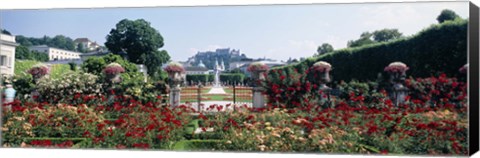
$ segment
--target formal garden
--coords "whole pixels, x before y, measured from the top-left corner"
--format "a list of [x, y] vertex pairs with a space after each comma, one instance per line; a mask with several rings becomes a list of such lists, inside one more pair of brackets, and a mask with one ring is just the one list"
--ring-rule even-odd
[[[193, 151], [234, 151], [319, 153], [380, 154], [409, 155], [413, 154], [434, 155], [467, 155], [468, 149], [467, 69], [467, 20], [457, 20], [434, 25], [409, 38], [354, 48], [347, 48], [282, 67], [272, 68], [260, 63], [253, 63], [247, 68], [251, 76], [248, 84], [240, 87], [239, 91], [249, 97], [239, 98], [239, 104], [205, 105], [206, 109], [199, 109], [191, 106], [190, 102], [198, 101], [197, 91], [201, 93], [200, 100], [229, 100], [235, 88], [231, 87], [224, 88], [227, 95], [208, 95], [209, 87], [187, 87], [182, 79], [183, 67], [177, 63], [172, 63], [165, 67], [163, 78], [145, 80], [134, 64], [117, 55], [112, 54], [99, 58], [92, 58], [79, 65], [50, 66], [31, 62], [16, 63], [16, 76], [2, 80], [4, 85], [12, 85], [17, 92], [15, 98], [2, 106], [2, 147], [68, 148], [83, 149], [143, 149]], [[243, 104], [241, 100], [250, 101], [252, 105]], [[192, 94], [191, 98], [185, 97]]]

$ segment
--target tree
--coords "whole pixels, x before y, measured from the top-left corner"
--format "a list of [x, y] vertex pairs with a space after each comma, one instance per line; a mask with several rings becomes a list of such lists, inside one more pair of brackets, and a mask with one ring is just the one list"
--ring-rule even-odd
[[27, 47], [20, 45], [21, 46], [17, 46], [15, 50], [15, 57], [16, 59], [25, 60], [34, 60], [38, 61], [45, 62], [49, 60], [49, 58], [47, 54], [38, 52], [30, 51]]
[[375, 43], [376, 42], [371, 39], [373, 35], [373, 34], [369, 32], [363, 32], [360, 37], [360, 39], [351, 41], [348, 41], [348, 42], [347, 46], [350, 47], [357, 47], [365, 45], [367, 45]]
[[438, 16], [436, 20], [440, 23], [442, 23], [449, 20], [454, 20], [459, 17], [454, 11], [447, 9], [443, 9], [445, 10], [442, 10], [441, 14]]
[[333, 46], [327, 43], [323, 43], [322, 45], [317, 48], [317, 52], [319, 56], [320, 55], [330, 52], [334, 51], [334, 50]]
[[82, 70], [88, 73], [91, 73], [95, 75], [101, 75], [103, 70], [105, 66], [111, 63], [115, 62], [119, 64], [125, 69], [125, 73], [133, 73], [138, 72], [138, 70], [135, 64], [129, 62], [118, 55], [115, 55], [111, 53], [107, 55], [99, 58], [89, 58], [83, 62], [81, 66]]
[[85, 53], [86, 51], [86, 49], [84, 47], [82, 43], [78, 43], [77, 46], [77, 51], [80, 52]]
[[153, 77], [162, 72], [161, 67], [162, 65], [170, 60], [170, 57], [167, 51], [166, 50], [163, 50], [159, 51], [154, 51], [154, 53], [145, 54], [149, 57], [144, 58], [146, 59], [144, 64], [147, 68], [147, 71], [148, 75]]
[[63, 35], [57, 35], [50, 40], [46, 40], [46, 44], [50, 46], [59, 48], [69, 50], [75, 50], [75, 45], [72, 39]]
[[2, 28], [1, 33], [9, 35], [10, 35], [12, 34], [8, 31], [4, 29], [3, 30]]
[[139, 64], [144, 64], [146, 57], [150, 57], [149, 53], [150, 54], [156, 51], [164, 45], [163, 38], [158, 31], [150, 26], [150, 23], [142, 19], [133, 20], [124, 19], [116, 24], [116, 28], [112, 29], [106, 38], [107, 40], [105, 45], [111, 52], [116, 54], [125, 51], [130, 61]]
[[383, 30], [378, 30], [373, 32], [373, 39], [377, 42], [384, 42], [400, 38], [402, 37], [402, 33], [399, 32], [398, 29], [381, 29]]

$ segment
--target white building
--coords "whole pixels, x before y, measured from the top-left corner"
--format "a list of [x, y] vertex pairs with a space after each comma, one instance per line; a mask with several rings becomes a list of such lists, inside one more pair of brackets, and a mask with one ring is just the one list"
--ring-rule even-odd
[[15, 40], [15, 36], [8, 35], [4, 34], [0, 34], [0, 74], [3, 75], [9, 75], [9, 76], [14, 74], [15, 58], [15, 48], [20, 44], [17, 44]]
[[50, 61], [55, 60], [76, 60], [82, 58], [80, 57], [81, 53], [57, 48], [50, 47], [46, 45], [39, 45], [37, 46], [33, 46], [29, 47], [29, 50], [32, 51], [36, 51], [40, 53], [44, 53], [48, 54], [49, 58]]
[[77, 46], [80, 42], [84, 49], [86, 49], [88, 51], [93, 51], [99, 48], [101, 46], [99, 45], [95, 42], [90, 41], [88, 38], [78, 38], [74, 40], [75, 46]]
[[206, 67], [200, 59], [200, 64], [199, 62], [198, 66], [192, 66], [186, 65], [184, 66], [186, 75], [201, 74], [209, 74], [210, 72], [211, 71], [207, 68]]

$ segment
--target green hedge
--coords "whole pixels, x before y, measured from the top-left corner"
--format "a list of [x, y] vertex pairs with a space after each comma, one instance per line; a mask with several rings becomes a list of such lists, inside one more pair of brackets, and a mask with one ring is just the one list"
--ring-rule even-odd
[[[15, 68], [14, 73], [17, 75], [22, 75], [23, 73], [27, 73], [27, 72], [30, 68], [36, 64], [40, 63], [42, 62], [31, 60], [16, 60], [15, 63]], [[70, 70], [70, 65], [68, 64], [52, 64], [51, 66], [50, 77], [54, 78], [58, 78], [62, 76], [68, 72], [72, 70]]]
[[245, 75], [241, 73], [228, 73], [226, 74], [220, 74], [220, 80], [221, 82], [234, 83], [242, 83], [244, 81]]
[[187, 82], [200, 82], [204, 83], [207, 82], [211, 82], [210, 79], [210, 77], [211, 75], [213, 79], [213, 75], [207, 74], [188, 74], [190, 75], [186, 75], [186, 78]]
[[[440, 24], [433, 25], [410, 37], [397, 40], [353, 48], [348, 48], [339, 50], [316, 57], [310, 58], [299, 63], [272, 69], [273, 70], [279, 70], [285, 72], [292, 68], [298, 70], [301, 74], [317, 61], [324, 61], [328, 62], [332, 65], [333, 69], [331, 73], [333, 81], [338, 81], [342, 80], [347, 81], [355, 79], [362, 81], [373, 80], [377, 79], [379, 73], [383, 73], [383, 68], [390, 63], [396, 61], [400, 61], [406, 63], [411, 69], [407, 71], [407, 75], [417, 77], [428, 77], [443, 72], [450, 76], [454, 76], [458, 74], [458, 69], [462, 66], [467, 63], [467, 36], [468, 20], [459, 19], [454, 21], [450, 21]], [[269, 75], [273, 74], [271, 70]], [[287, 76], [287, 80], [291, 79]]]

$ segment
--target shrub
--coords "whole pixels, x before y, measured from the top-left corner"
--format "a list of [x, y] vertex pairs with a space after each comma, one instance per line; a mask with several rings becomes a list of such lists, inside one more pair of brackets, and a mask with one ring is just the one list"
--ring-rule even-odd
[[245, 76], [243, 73], [227, 73], [223, 74], [220, 74], [220, 81], [222, 82], [226, 82], [231, 84], [236, 83], [243, 83]]
[[[13, 147], [19, 147], [22, 143], [27, 141], [27, 139], [34, 137], [49, 137], [76, 138], [84, 136], [85, 129], [89, 129], [96, 128], [95, 124], [99, 122], [103, 122], [103, 118], [96, 113], [91, 109], [84, 105], [80, 105], [76, 107], [62, 104], [59, 104], [55, 106], [38, 104], [32, 104], [22, 105], [18, 102], [12, 104], [13, 111], [4, 111], [2, 116], [5, 121], [2, 127], [2, 137], [4, 144]], [[28, 111], [24, 109], [28, 107]]]
[[349, 48], [337, 50], [336, 51], [308, 59], [299, 63], [272, 69], [278, 69], [284, 71], [290, 68], [295, 68], [301, 71], [302, 67], [309, 67], [318, 61], [325, 61], [330, 63], [336, 69], [331, 72], [334, 80], [340, 81], [341, 80], [349, 81], [355, 79], [362, 81], [371, 80], [375, 80], [378, 73], [382, 71], [388, 64], [395, 61], [399, 61], [403, 62], [411, 68], [407, 75], [419, 77], [428, 77], [432, 75], [438, 75], [441, 71], [450, 76], [455, 76], [458, 72], [458, 68], [464, 65], [467, 61], [467, 32], [468, 20], [457, 20], [455, 21], [449, 21], [441, 24], [435, 25], [418, 33], [412, 37], [355, 48]]
[[57, 102], [71, 97], [76, 94], [91, 95], [97, 95], [102, 93], [102, 85], [97, 83], [98, 77], [92, 74], [80, 72], [72, 72], [65, 74], [62, 78], [56, 79], [48, 77], [43, 78], [39, 80], [36, 87], [39, 93], [41, 94], [39, 99], [46, 101], [53, 102]]
[[188, 83], [192, 82], [206, 84], [204, 83], [209, 82], [209, 80], [210, 76], [214, 76], [213, 75], [205, 74], [189, 74], [187, 75], [186, 76], [186, 80]]

